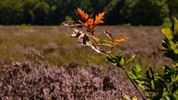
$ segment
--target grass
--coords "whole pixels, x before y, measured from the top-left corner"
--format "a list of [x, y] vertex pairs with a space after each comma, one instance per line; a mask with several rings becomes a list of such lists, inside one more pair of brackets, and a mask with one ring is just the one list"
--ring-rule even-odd
[[[43, 95], [45, 91], [38, 91], [38, 89], [42, 90], [51, 89], [53, 83], [55, 83], [57, 87], [54, 93], [59, 93], [63, 94], [64, 92], [60, 90], [58, 86], [61, 82], [60, 77], [65, 78], [62, 81], [62, 83], [66, 81], [67, 84], [62, 85], [61, 90], [68, 91], [67, 95], [72, 95], [78, 93], [82, 88], [78, 88], [78, 86], [83, 85], [83, 81], [79, 80], [81, 76], [81, 80], [86, 79], [86, 82], [90, 82], [93, 84], [95, 78], [90, 76], [96, 76], [97, 81], [99, 77], [101, 81], [97, 82], [102, 86], [98, 87], [101, 89], [105, 88], [104, 84], [108, 87], [113, 86], [118, 87], [112, 91], [115, 93], [119, 94], [119, 100], [124, 95], [134, 96], [139, 96], [135, 90], [121, 70], [109, 64], [105, 59], [103, 55], [95, 53], [94, 51], [89, 48], [79, 45], [76, 40], [70, 37], [72, 30], [63, 26], [0, 26], [0, 67], [2, 74], [0, 78], [0, 83], [4, 82], [5, 84], [1, 85], [0, 87], [7, 87], [7, 88], [3, 88], [6, 92], [1, 92], [2, 97], [6, 97], [7, 93], [12, 94], [8, 96], [11, 97], [11, 95], [20, 96], [24, 97], [23, 93], [27, 93], [26, 97], [30, 97], [33, 93], [38, 96], [39, 96], [38, 92]], [[118, 47], [120, 49], [119, 53], [121, 53], [128, 57], [133, 54], [137, 54], [137, 61], [143, 68], [145, 70], [150, 66], [158, 70], [162, 66], [168, 63], [170, 63], [169, 59], [164, 57], [161, 51], [161, 47], [162, 35], [158, 27], [143, 27], [121, 26], [101, 26], [97, 28], [97, 35], [101, 35], [103, 38], [103, 30], [108, 29], [116, 36], [120, 35], [124, 35], [128, 36], [129, 40]], [[102, 93], [107, 93], [106, 98], [110, 98], [108, 92], [104, 90], [101, 94], [94, 94], [90, 93], [90, 95], [101, 97]], [[66, 89], [69, 80], [71, 82], [69, 88], [76, 88], [76, 92]], [[9, 78], [12, 72], [14, 77]], [[12, 90], [8, 88], [8, 87], [12, 85]], [[28, 83], [30, 78], [32, 83]], [[60, 80], [52, 80], [56, 78]], [[75, 81], [80, 83], [81, 84], [75, 83]], [[19, 83], [24, 83], [20, 86]], [[88, 92], [88, 87], [85, 88]], [[112, 93], [109, 89], [109, 93], [113, 94]], [[81, 68], [77, 67], [81, 65]], [[30, 68], [34, 66], [34, 69]], [[30, 86], [34, 87], [36, 88], [31, 88]], [[125, 88], [126, 85], [129, 88]], [[93, 93], [97, 93], [95, 90]], [[61, 68], [56, 68], [56, 66], [59, 67]], [[7, 82], [10, 80], [12, 82]], [[93, 90], [91, 87], [89, 89]], [[36, 82], [35, 84], [32, 82]]]
[[29, 26], [31, 27], [1, 27], [0, 32], [0, 52], [1, 60], [5, 60], [8, 59], [15, 61], [20, 61], [26, 58], [25, 53], [26, 53], [31, 49], [35, 49], [37, 53], [38, 52], [43, 56], [45, 57], [45, 60], [52, 64], [56, 65], [60, 65], [62, 64], [71, 62], [76, 61], [84, 63], [89, 63], [89, 62], [97, 64], [101, 64], [103, 59], [99, 60], [101, 58], [98, 54], [91, 52], [91, 50], [81, 46], [77, 46], [77, 44], [74, 39], [70, 38], [70, 32], [66, 32], [68, 31], [66, 30], [63, 31], [64, 27], [63, 26], [57, 27], [35, 27]]
[[[17, 61], [21, 61], [25, 59], [28, 54], [31, 55], [29, 52], [33, 53], [37, 52], [41, 55], [44, 56], [44, 60], [54, 65], [59, 66], [65, 63], [74, 62], [78, 62], [82, 64], [86, 64], [91, 63], [96, 64], [102, 66], [108, 66], [107, 61], [106, 63], [103, 55], [97, 54], [88, 48], [79, 45], [74, 39], [70, 38], [70, 34], [72, 33], [72, 30], [63, 26], [8, 26], [0, 26], [0, 60], [2, 61], [6, 60]], [[129, 37], [128, 41], [120, 45], [121, 53], [127, 56], [133, 54], [137, 54], [138, 62], [145, 67], [152, 66], [156, 69], [160, 69], [158, 68], [170, 61], [162, 55], [161, 49], [161, 45], [162, 35], [158, 27], [140, 27], [120, 26], [99, 26], [97, 30], [98, 35], [102, 35], [104, 29], [109, 29], [113, 34], [118, 35], [125, 35]]]

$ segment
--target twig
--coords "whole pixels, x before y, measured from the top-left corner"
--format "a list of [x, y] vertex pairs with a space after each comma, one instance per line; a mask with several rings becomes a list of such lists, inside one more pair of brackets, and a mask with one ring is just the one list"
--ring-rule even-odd
[[121, 67], [124, 72], [129, 79], [132, 83], [141, 96], [142, 96], [143, 100], [146, 100], [145, 96], [143, 95], [134, 82], [129, 76], [125, 69], [122, 67]]

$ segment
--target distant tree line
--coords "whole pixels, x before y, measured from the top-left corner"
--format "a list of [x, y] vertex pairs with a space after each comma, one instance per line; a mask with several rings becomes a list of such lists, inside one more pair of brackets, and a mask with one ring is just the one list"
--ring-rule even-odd
[[133, 25], [161, 25], [165, 18], [170, 18], [170, 16], [173, 16], [178, 17], [178, 0], [1, 0], [0, 3], [0, 24], [5, 25], [23, 24], [44, 25], [55, 25], [60, 23], [64, 21], [66, 16], [71, 16], [72, 18], [76, 17], [74, 13], [76, 8], [79, 7], [90, 13], [94, 12], [95, 13], [102, 12], [100, 11], [105, 11], [106, 15], [105, 20], [105, 24], [122, 24], [129, 23]]

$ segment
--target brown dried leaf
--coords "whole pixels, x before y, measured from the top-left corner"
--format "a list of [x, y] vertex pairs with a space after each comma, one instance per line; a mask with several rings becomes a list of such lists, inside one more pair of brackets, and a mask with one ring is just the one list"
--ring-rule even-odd
[[112, 34], [107, 30], [104, 31], [104, 32], [109, 39], [113, 40]]
[[64, 25], [68, 27], [73, 27], [71, 28], [76, 27], [80, 27], [82, 25], [74, 21], [67, 21], [62, 23], [64, 24]]

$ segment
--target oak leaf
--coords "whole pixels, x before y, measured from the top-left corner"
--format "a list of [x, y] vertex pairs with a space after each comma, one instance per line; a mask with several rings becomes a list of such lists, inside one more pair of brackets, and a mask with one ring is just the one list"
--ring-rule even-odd
[[113, 40], [104, 41], [106, 42], [101, 44], [101, 45], [111, 47], [113, 47], [127, 40], [129, 38], [127, 37], [121, 36], [123, 37], [119, 37]]
[[82, 22], [86, 22], [89, 18], [89, 15], [82, 10], [83, 9], [77, 8], [76, 12], [77, 14], [80, 18]]
[[95, 27], [94, 23], [94, 19], [90, 18], [84, 23], [84, 26], [89, 30], [87, 31], [93, 32]]
[[125, 36], [122, 36], [117, 38], [113, 41], [118, 44], [123, 42], [127, 40], [129, 38]]
[[102, 40], [100, 39], [99, 38], [95, 36], [91, 36], [92, 40], [94, 40], [96, 42], [100, 42]]
[[104, 21], [103, 21], [105, 13], [103, 12], [101, 13], [99, 13], [95, 18], [94, 24], [96, 25], [104, 23]]

